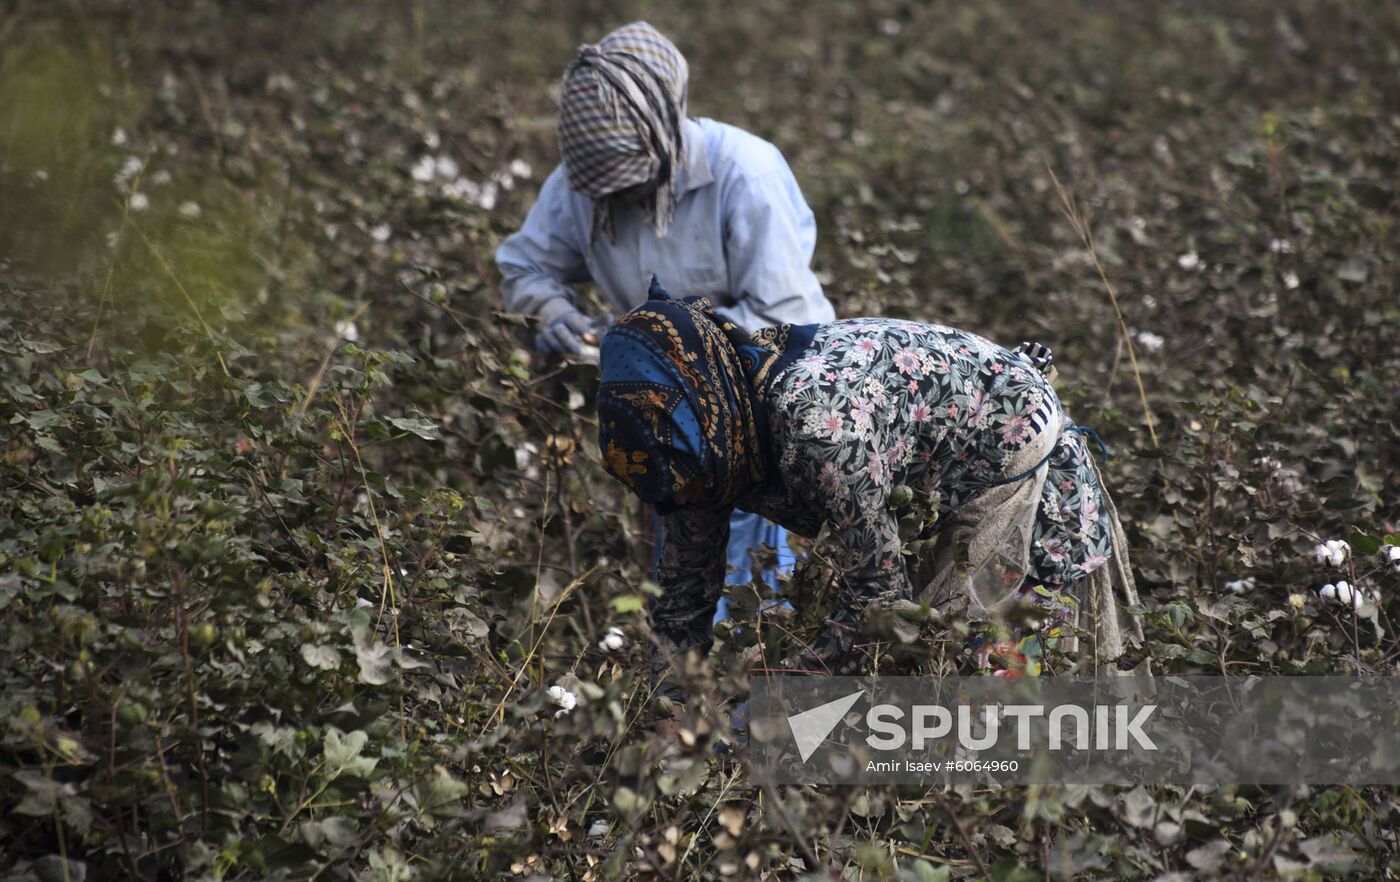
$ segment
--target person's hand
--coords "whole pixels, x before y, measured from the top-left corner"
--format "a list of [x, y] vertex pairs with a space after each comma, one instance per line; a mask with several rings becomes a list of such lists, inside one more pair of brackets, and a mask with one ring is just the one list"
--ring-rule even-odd
[[536, 349], [542, 353], [561, 356], [577, 356], [587, 347], [597, 348], [603, 331], [614, 321], [609, 314], [593, 318], [576, 309], [570, 304], [565, 304], [563, 310], [545, 320], [535, 340]]
[[585, 314], [570, 305], [565, 311], [545, 320], [535, 339], [535, 346], [538, 352], [561, 356], [578, 354], [582, 345], [586, 342], [593, 342], [584, 339], [585, 335], [593, 335], [593, 321]]

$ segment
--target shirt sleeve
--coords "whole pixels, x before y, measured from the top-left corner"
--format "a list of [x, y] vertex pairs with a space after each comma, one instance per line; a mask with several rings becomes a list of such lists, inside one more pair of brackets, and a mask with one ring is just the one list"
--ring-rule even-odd
[[747, 331], [784, 323], [803, 324], [833, 321], [835, 313], [810, 266], [816, 243], [816, 220], [787, 164], [779, 158], [776, 166], [756, 175], [741, 177], [729, 183], [725, 209], [725, 239], [729, 289], [736, 301], [717, 310]]
[[559, 165], [546, 180], [521, 229], [504, 240], [496, 251], [496, 260], [503, 277], [502, 290], [506, 308], [512, 312], [543, 316], [560, 310], [563, 304], [575, 304], [573, 285], [589, 281], [590, 277], [585, 258], [586, 241], [581, 240], [581, 223], [574, 204], [578, 197], [569, 189], [563, 168]]
[[[827, 618], [820, 638], [790, 664], [794, 669], [842, 674], [855, 670], [853, 650], [864, 610], [872, 602], [910, 598], [910, 584], [904, 563], [897, 516], [890, 505], [891, 475], [884, 457], [887, 433], [874, 428], [862, 435], [847, 428], [837, 438], [804, 432], [796, 440], [795, 450], [785, 456], [784, 480], [791, 486], [804, 488], [812, 504], [820, 506], [832, 531], [843, 550], [835, 606]], [[800, 425], [804, 416], [797, 414], [793, 416]]]
[[730, 509], [678, 511], [666, 517], [657, 577], [662, 593], [651, 605], [652, 628], [677, 650], [684, 651], [694, 647], [708, 650], [711, 640], [711, 624], [718, 599], [722, 592], [727, 572], [727, 552], [730, 517]]

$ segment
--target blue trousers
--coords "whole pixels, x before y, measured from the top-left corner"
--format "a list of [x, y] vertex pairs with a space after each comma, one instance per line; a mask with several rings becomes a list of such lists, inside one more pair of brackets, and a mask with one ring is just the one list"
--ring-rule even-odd
[[[762, 573], [762, 580], [777, 592], [778, 588], [778, 573], [790, 573], [795, 563], [795, 557], [787, 544], [787, 533], [783, 528], [764, 519], [758, 515], [736, 510], [731, 515], [727, 559], [728, 569], [727, 584], [748, 584], [751, 579], [751, 551], [764, 543], [777, 551], [777, 566]], [[714, 623], [729, 619], [728, 598], [721, 597], [717, 605]]]
[[[779, 589], [778, 573], [791, 573], [796, 559], [788, 545], [786, 530], [754, 514], [735, 509], [731, 515], [729, 542], [726, 550], [727, 566], [726, 584], [748, 584], [752, 576], [751, 551], [761, 545], [768, 545], [777, 551], [777, 566], [761, 573], [762, 580], [775, 591]], [[664, 539], [663, 519], [656, 515], [655, 534], [658, 538], [655, 557], [652, 562], [653, 575], [658, 562], [661, 544]], [[716, 623], [729, 619], [728, 598], [720, 597], [712, 623]]]

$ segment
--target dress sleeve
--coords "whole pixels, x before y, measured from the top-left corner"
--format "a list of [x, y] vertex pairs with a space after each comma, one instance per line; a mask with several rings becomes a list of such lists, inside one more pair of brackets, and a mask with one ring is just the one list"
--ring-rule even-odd
[[816, 222], [788, 166], [779, 160], [779, 166], [756, 176], [740, 178], [728, 185], [725, 197], [725, 244], [730, 290], [736, 302], [717, 310], [748, 331], [784, 323], [800, 324], [826, 322], [834, 319], [834, 311], [810, 265], [816, 242]]
[[695, 646], [707, 651], [712, 640], [711, 625], [718, 599], [722, 592], [726, 575], [730, 509], [678, 511], [666, 517], [657, 577], [662, 593], [651, 604], [652, 629], [676, 651], [683, 652]]
[[[826, 519], [845, 554], [838, 562], [840, 574], [835, 605], [817, 642], [798, 656], [791, 667], [837, 674], [848, 673], [856, 667], [852, 651], [865, 607], [874, 600], [889, 601], [911, 597], [910, 584], [902, 556], [897, 517], [890, 504], [893, 456], [898, 456], [887, 440], [898, 435], [898, 419], [882, 414], [887, 422], [877, 427], [874, 420], [857, 424], [854, 430], [846, 418], [842, 430], [798, 432], [793, 449], [785, 454], [784, 476], [790, 487], [802, 488], [812, 503], [822, 508]], [[797, 424], [821, 425], [823, 418], [839, 419], [838, 413], [817, 411], [813, 420], [794, 414]]]
[[573, 285], [589, 281], [590, 277], [584, 254], [587, 243], [581, 239], [581, 222], [575, 210], [574, 198], [561, 165], [546, 180], [521, 229], [504, 240], [496, 252], [496, 260], [503, 277], [502, 291], [506, 307], [509, 311], [547, 318], [576, 303]]

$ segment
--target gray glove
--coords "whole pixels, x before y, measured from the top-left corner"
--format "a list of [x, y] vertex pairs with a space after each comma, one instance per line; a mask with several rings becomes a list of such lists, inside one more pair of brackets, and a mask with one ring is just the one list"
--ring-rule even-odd
[[566, 300], [561, 299], [548, 303], [540, 315], [542, 325], [535, 339], [535, 347], [539, 352], [558, 356], [577, 355], [580, 351], [584, 334], [596, 334], [595, 320], [584, 314]]

